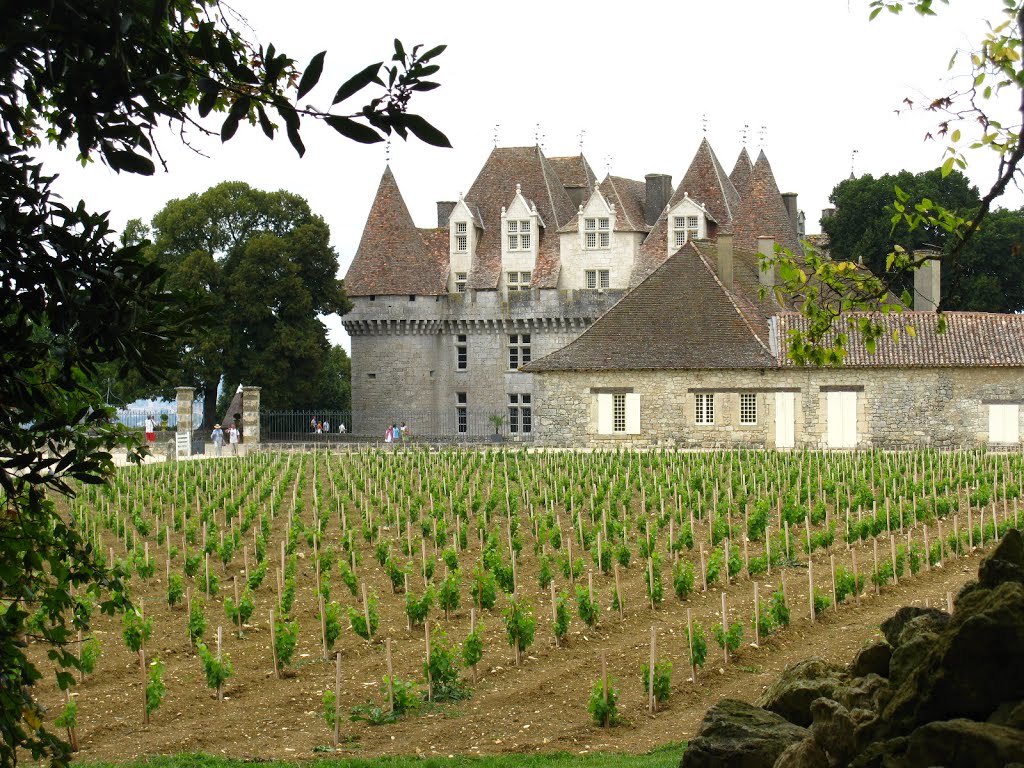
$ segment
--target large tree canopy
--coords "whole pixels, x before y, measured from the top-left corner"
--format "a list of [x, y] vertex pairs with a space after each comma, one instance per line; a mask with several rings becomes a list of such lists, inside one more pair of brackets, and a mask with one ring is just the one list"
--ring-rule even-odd
[[[437, 87], [428, 78], [438, 69], [430, 60], [444, 48], [406, 50], [397, 40], [391, 61], [370, 64], [336, 89], [326, 110], [306, 105], [323, 69], [324, 53], [316, 55], [301, 74], [294, 61], [271, 46], [255, 45], [233, 28], [233, 11], [215, 0], [10, 0], [0, 5], [0, 339], [0, 671], [0, 765], [16, 764], [20, 752], [66, 764], [70, 749], [45, 727], [31, 688], [42, 674], [25, 656], [27, 638], [47, 643], [61, 689], [73, 685], [75, 629], [88, 632], [93, 594], [107, 611], [126, 605], [120, 574], [108, 569], [73, 521], [56, 509], [52, 494], [73, 494], [73, 481], [102, 482], [113, 470], [111, 448], [135, 446], [135, 437], [111, 423], [102, 395], [86, 384], [105, 366], [157, 382], [178, 357], [177, 340], [198, 317], [179, 295], [169, 292], [162, 270], [135, 241], [115, 246], [106, 217], [90, 213], [84, 204], [66, 205], [50, 191], [52, 180], [31, 153], [43, 142], [74, 146], [83, 159], [97, 156], [115, 171], [148, 174], [156, 170], [158, 127], [213, 133], [228, 141], [245, 121], [274, 138], [281, 122], [290, 143], [302, 155], [302, 118], [321, 119], [344, 137], [366, 143], [394, 133], [447, 147], [447, 139], [421, 117], [406, 113], [412, 95]], [[201, 243], [182, 256], [211, 287], [221, 289], [216, 271], [199, 256]], [[343, 103], [372, 84], [378, 88], [364, 107], [346, 110]], [[311, 219], [305, 241], [315, 240], [316, 221]], [[337, 288], [328, 286], [329, 301], [338, 302]]]
[[167, 386], [194, 385], [204, 397], [204, 418], [209, 425], [216, 417], [217, 388], [222, 379], [230, 392], [239, 384], [262, 386], [261, 402], [270, 409], [319, 407], [317, 385], [329, 348], [325, 327], [318, 315], [346, 312], [348, 304], [337, 275], [338, 259], [329, 242], [329, 230], [322, 218], [313, 214], [304, 198], [283, 191], [264, 192], [239, 182], [224, 182], [200, 194], [169, 202], [153, 219], [151, 254], [168, 270], [168, 284], [195, 295], [208, 310], [205, 320], [181, 346], [180, 365], [171, 372]]
[[980, 227], [968, 248], [952, 260], [950, 254], [959, 241], [956, 235], [928, 220], [912, 229], [895, 209], [897, 188], [915, 201], [928, 200], [964, 218], [973, 217], [980, 204], [980, 195], [963, 174], [955, 170], [944, 176], [939, 169], [916, 174], [904, 171], [875, 178], [870, 174], [842, 181], [834, 188], [830, 197], [836, 212], [822, 221], [823, 230], [829, 236], [831, 256], [836, 259], [862, 261], [873, 273], [882, 277], [890, 291], [897, 296], [912, 288], [913, 274], [903, 269], [892, 269], [887, 266], [888, 256], [897, 246], [910, 253], [926, 247], [944, 253], [942, 307], [946, 309], [1007, 312], [1024, 308], [1020, 300], [1019, 278], [1021, 266], [1019, 239], [1015, 248], [1014, 234], [1024, 228], [1024, 221], [1017, 212], [997, 211]]

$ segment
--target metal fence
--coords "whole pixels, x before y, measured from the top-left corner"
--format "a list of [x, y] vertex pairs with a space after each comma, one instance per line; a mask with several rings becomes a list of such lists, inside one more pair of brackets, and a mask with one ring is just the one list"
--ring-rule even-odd
[[[176, 429], [176, 411], [173, 403], [169, 407], [139, 408], [117, 408], [115, 412], [115, 418], [117, 422], [125, 426], [141, 430], [144, 428], [146, 418], [151, 417], [155, 420], [157, 431]], [[167, 416], [166, 422], [162, 417]]]
[[532, 436], [532, 423], [524, 425], [521, 421], [509, 427], [507, 414], [496, 414], [503, 418], [497, 429], [494, 422], [495, 412], [453, 408], [445, 411], [409, 411], [396, 404], [392, 411], [287, 411], [260, 412], [261, 441], [278, 442], [340, 442], [350, 440], [368, 440], [383, 441], [386, 430], [393, 425], [406, 424], [409, 438], [414, 441], [477, 442], [493, 439], [496, 432], [505, 440], [530, 440]]

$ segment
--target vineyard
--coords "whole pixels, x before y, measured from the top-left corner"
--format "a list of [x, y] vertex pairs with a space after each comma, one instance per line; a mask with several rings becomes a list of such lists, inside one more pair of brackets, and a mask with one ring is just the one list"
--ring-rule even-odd
[[122, 618], [99, 615], [103, 595], [79, 594], [77, 610], [93, 614], [93, 633], [74, 644], [87, 669], [67, 698], [55, 688], [46, 698], [53, 716], [91, 760], [196, 750], [233, 756], [300, 758], [337, 744], [342, 754], [465, 754], [516, 751], [640, 751], [692, 735], [705, 708], [723, 694], [751, 699], [784, 663], [816, 653], [850, 657], [896, 604], [915, 601], [944, 608], [977, 567], [978, 555], [1018, 521], [1022, 454], [916, 452], [912, 453], [622, 452], [431, 451], [418, 450], [258, 454], [239, 459], [156, 464], [122, 469], [110, 486], [84, 486], [65, 511], [128, 582], [135, 609]]

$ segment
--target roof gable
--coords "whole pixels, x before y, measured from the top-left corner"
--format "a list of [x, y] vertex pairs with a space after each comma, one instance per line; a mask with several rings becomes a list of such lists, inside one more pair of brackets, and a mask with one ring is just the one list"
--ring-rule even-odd
[[527, 372], [585, 370], [617, 370], [755, 368], [775, 367], [777, 363], [698, 249], [689, 242], [609, 310], [578, 338], [567, 346], [524, 367]]
[[646, 183], [642, 181], [613, 176], [609, 174], [600, 184], [600, 189], [606, 200], [616, 208], [616, 230], [647, 233], [651, 230], [646, 224], [644, 212], [644, 202], [646, 195]]
[[669, 202], [669, 206], [673, 207], [686, 196], [696, 201], [708, 210], [719, 225], [727, 229], [731, 225], [735, 211], [740, 201], [740, 196], [729, 177], [725, 172], [706, 137], [701, 143], [686, 173], [681, 180]]
[[349, 296], [383, 295], [438, 295], [446, 292], [447, 261], [447, 248], [441, 256], [436, 248], [429, 247], [414, 223], [389, 165], [384, 171], [356, 252], [345, 278], [345, 289]]

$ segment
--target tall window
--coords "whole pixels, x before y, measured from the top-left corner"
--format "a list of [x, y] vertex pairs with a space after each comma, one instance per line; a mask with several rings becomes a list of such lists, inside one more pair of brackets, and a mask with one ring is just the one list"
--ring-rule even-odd
[[508, 354], [509, 370], [515, 370], [531, 361], [531, 334], [511, 334], [509, 338]]
[[460, 334], [456, 336], [456, 343], [455, 347], [456, 355], [457, 370], [466, 370], [468, 367], [468, 343], [466, 334]]
[[508, 220], [506, 223], [508, 250], [512, 251], [521, 250], [531, 250], [532, 222], [529, 220]]
[[508, 407], [509, 429], [509, 433], [532, 433], [532, 396], [529, 394], [510, 394]]
[[584, 223], [586, 249], [600, 248], [607, 248], [610, 244], [610, 219], [606, 217], [594, 218], [585, 218]]
[[586, 287], [589, 289], [606, 288], [610, 286], [610, 270], [585, 270]]
[[623, 393], [615, 393], [613, 396], [613, 431], [617, 433], [624, 433], [626, 430], [626, 395]]
[[695, 422], [698, 424], [714, 424], [714, 397], [713, 393], [696, 393], [696, 400]]
[[506, 286], [509, 291], [526, 290], [530, 290], [530, 283], [532, 275], [531, 271], [511, 271], [506, 273]]
[[468, 249], [468, 228], [466, 222], [455, 222], [455, 250], [458, 252], [466, 252]]
[[752, 393], [740, 393], [740, 425], [753, 425], [757, 423], [757, 405], [756, 394]]
[[457, 432], [463, 434], [468, 431], [468, 400], [466, 392], [456, 392], [456, 422]]
[[467, 284], [467, 272], [455, 272], [455, 288], [458, 293], [465, 293]]

